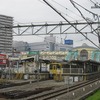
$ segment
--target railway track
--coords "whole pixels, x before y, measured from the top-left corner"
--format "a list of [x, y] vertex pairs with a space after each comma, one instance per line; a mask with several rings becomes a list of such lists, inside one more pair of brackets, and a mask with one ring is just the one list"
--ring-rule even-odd
[[64, 86], [54, 89], [54, 87], [49, 87], [41, 88], [37, 88], [34, 90], [25, 91], [21, 90], [14, 90], [6, 92], [2, 92], [0, 95], [1, 95], [6, 98], [11, 100], [11, 99], [15, 100], [13, 99], [24, 100], [22, 99], [27, 100], [46, 100], [51, 99], [52, 100], [52, 98], [59, 97], [57, 96], [63, 95], [67, 93], [72, 91], [81, 87], [83, 87], [99, 80], [100, 79], [97, 79], [93, 80], [80, 83], [77, 84], [69, 87]]
[[62, 95], [63, 95], [76, 89], [78, 89], [85, 86], [95, 82], [99, 80], [100, 79], [96, 79], [96, 80], [87, 81], [73, 86], [62, 88], [49, 92], [39, 95], [34, 96], [30, 98], [27, 98], [27, 100], [49, 100], [50, 99], [51, 100], [56, 97]]
[[[25, 85], [30, 83], [30, 81], [26, 81], [28, 82], [15, 83], [11, 82], [6, 82], [2, 83], [4, 82], [0, 83], [0, 89], [12, 87]], [[36, 81], [31, 81], [31, 83], [34, 83], [38, 81]], [[43, 81], [47, 81], [45, 80], [39, 80], [39, 82]]]

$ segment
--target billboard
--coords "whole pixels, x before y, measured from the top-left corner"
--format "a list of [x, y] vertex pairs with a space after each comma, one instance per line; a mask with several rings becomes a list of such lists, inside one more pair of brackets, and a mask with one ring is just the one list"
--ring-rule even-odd
[[6, 64], [7, 62], [7, 58], [5, 54], [0, 54], [0, 64]]
[[72, 40], [68, 39], [70, 40], [66, 40], [65, 39], [64, 44], [70, 45], [73, 45], [73, 40]]

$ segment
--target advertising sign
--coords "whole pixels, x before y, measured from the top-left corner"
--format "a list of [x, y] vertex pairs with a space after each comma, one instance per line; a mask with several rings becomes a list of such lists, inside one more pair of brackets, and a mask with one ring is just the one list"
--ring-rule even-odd
[[4, 54], [0, 54], [0, 64], [6, 64], [7, 62], [6, 55]]
[[65, 40], [65, 42], [64, 40], [65, 44], [69, 45], [73, 45], [73, 40]]

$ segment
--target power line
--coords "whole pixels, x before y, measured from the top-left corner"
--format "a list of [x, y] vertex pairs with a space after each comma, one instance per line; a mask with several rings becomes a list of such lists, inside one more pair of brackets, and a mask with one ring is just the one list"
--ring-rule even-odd
[[69, 0], [72, 2], [76, 4], [85, 10], [93, 15], [97, 16], [99, 15], [87, 9], [79, 4], [72, 0]]
[[[78, 8], [79, 7], [74, 6], [76, 5], [74, 4], [80, 5], [79, 4], [75, 2], [75, 4], [74, 3], [74, 2], [75, 1], [71, 0], [70, 1], [73, 5], [79, 12], [81, 15], [86, 21], [90, 26], [97, 35], [98, 37], [99, 45], [100, 43], [100, 36], [99, 31], [97, 34], [96, 29], [95, 31], [93, 27], [91, 27], [93, 26], [89, 24], [87, 20]], [[98, 19], [98, 27], [99, 25], [99, 19], [98, 15], [96, 15]], [[80, 6], [83, 8], [81, 5]], [[86, 8], [85, 7], [85, 9], [86, 9]], [[88, 11], [88, 10], [87, 9], [87, 11]], [[94, 14], [93, 13], [93, 15], [94, 15]], [[92, 32], [92, 34], [93, 34], [93, 33]]]
[[[69, 1], [72, 3], [72, 4], [79, 12], [85, 21], [90, 25], [91, 28], [92, 28], [95, 33], [97, 34], [97, 32], [94, 30], [94, 28], [92, 27], [92, 25], [89, 24], [88, 20], [84, 16], [77, 6], [77, 8], [75, 4], [79, 5], [80, 7], [82, 7], [83, 9], [86, 9], [86, 11], [91, 12], [94, 15], [94, 13], [91, 12], [92, 12], [81, 6], [82, 6], [72, 0]], [[75, 3], [75, 4], [74, 4]], [[96, 15], [97, 16], [97, 15]], [[93, 34], [93, 33], [92, 34]]]
[[40, 0], [37, 0], [40, 2], [45, 5], [47, 5], [45, 3]]
[[100, 3], [99, 5], [97, 1], [96, 3], [92, 0], [89, 1], [94, 4], [94, 7], [90, 7], [93, 8], [100, 8]]
[[83, 18], [81, 16], [74, 12], [68, 8], [62, 5], [54, 0], [51, 0], [60, 6], [66, 9], [67, 10], [68, 10], [81, 18]]
[[76, 19], [71, 16], [70, 16], [67, 14], [63, 12], [59, 11], [60, 12], [67, 16], [75, 21]]
[[88, 38], [80, 31], [72, 24], [60, 13], [50, 4], [45, 0], [42, 0], [49, 6], [57, 13], [65, 20], [67, 21], [65, 22], [67, 22], [74, 28], [81, 34], [86, 38], [93, 44], [98, 48], [100, 49], [100, 47], [97, 45], [92, 41]]

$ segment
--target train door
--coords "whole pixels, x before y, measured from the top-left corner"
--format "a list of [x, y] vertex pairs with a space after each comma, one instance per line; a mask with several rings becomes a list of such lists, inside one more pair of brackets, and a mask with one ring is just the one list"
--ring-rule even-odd
[[53, 74], [56, 74], [57, 69], [57, 65], [55, 63], [53, 66]]
[[62, 81], [62, 71], [61, 73], [62, 69], [62, 65], [60, 64], [56, 64], [55, 69], [54, 80], [58, 81]]
[[51, 79], [54, 78], [54, 74], [56, 74], [56, 64], [52, 64], [54, 63], [50, 64], [50, 77]]

